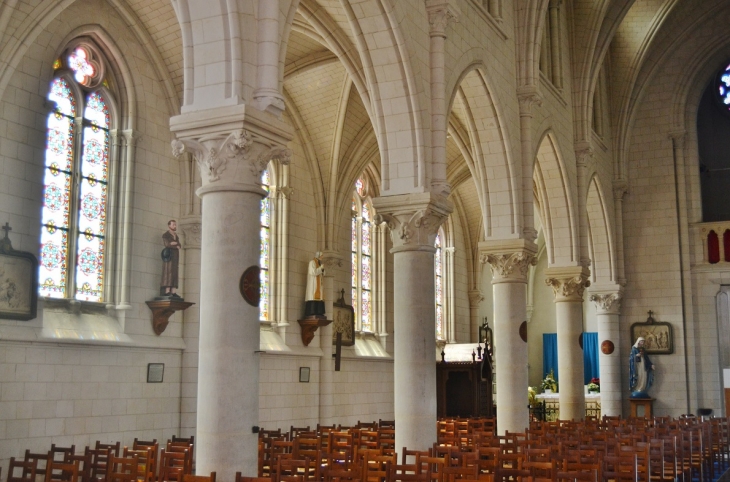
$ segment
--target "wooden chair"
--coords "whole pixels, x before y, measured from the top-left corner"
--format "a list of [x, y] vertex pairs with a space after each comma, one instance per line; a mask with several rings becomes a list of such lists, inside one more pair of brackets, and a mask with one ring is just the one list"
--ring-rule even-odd
[[91, 458], [90, 464], [89, 477], [92, 482], [102, 482], [106, 480], [106, 475], [108, 460], [114, 453], [111, 448], [98, 448], [91, 449], [87, 446], [83, 454]]
[[53, 452], [49, 452], [49, 461], [46, 467], [45, 482], [79, 482], [80, 477], [79, 470], [79, 462], [77, 461], [69, 463], [63, 462], [57, 462], [52, 459], [53, 455]]
[[394, 464], [390, 466], [390, 472], [387, 479], [390, 482], [430, 482], [430, 477], [428, 473], [422, 473], [418, 472], [418, 464], [406, 464], [402, 465]]
[[[46, 469], [48, 464], [49, 458], [48, 452], [42, 454], [40, 453], [33, 453], [26, 449], [24, 457], [24, 462], [31, 462], [35, 463], [35, 471], [36, 475], [45, 476]], [[28, 477], [29, 475], [28, 469], [23, 468], [23, 472], [22, 477]]]
[[111, 455], [107, 463], [106, 482], [136, 482], [145, 478], [145, 473], [140, 471], [140, 463], [139, 458], [136, 454], [130, 457], [119, 457]]
[[159, 471], [158, 482], [182, 482], [183, 475], [187, 474], [187, 468], [188, 464], [187, 460], [189, 455], [187, 450], [180, 452], [168, 452], [164, 449], [161, 449], [160, 454]]
[[166, 451], [169, 453], [179, 452], [177, 453], [186, 453], [186, 459], [185, 457], [186, 464], [184, 473], [189, 474], [193, 474], [193, 462], [194, 446], [186, 441], [174, 441], [168, 440], [166, 447]]
[[150, 471], [152, 475], [152, 480], [156, 480], [158, 472], [159, 444], [155, 438], [151, 441], [145, 441], [135, 438], [133, 442], [132, 450], [141, 450], [147, 448], [149, 448], [151, 452], [151, 464]]
[[78, 462], [79, 466], [79, 470], [80, 480], [83, 482], [91, 482], [92, 456], [86, 453], [80, 454], [67, 455], [65, 462], [68, 463]]
[[58, 462], [62, 462], [66, 460], [67, 456], [75, 454], [75, 445], [71, 445], [70, 447], [62, 447], [52, 444], [50, 452], [51, 454], [51, 459]]
[[143, 449], [138, 450], [130, 449], [125, 446], [123, 452], [123, 458], [129, 458], [136, 455], [139, 464], [138, 471], [140, 475], [139, 482], [151, 482], [154, 478], [154, 474], [152, 471], [152, 449], [148, 447]]
[[[7, 482], [36, 482], [37, 459], [32, 459], [25, 461], [18, 461], [12, 456], [8, 467]], [[15, 472], [20, 472], [19, 474]]]

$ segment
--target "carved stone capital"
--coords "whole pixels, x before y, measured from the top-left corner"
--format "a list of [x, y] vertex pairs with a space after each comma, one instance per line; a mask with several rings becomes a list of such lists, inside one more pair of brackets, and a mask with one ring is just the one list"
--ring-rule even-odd
[[588, 163], [592, 161], [594, 156], [594, 149], [587, 143], [580, 143], [575, 146], [576, 164], [580, 167], [587, 167]]
[[618, 201], [622, 200], [624, 195], [628, 192], [628, 183], [624, 180], [614, 180], [613, 185], [614, 199]]
[[670, 132], [668, 136], [673, 142], [675, 149], [683, 149], [685, 145], [686, 139], [686, 131], [682, 130], [677, 130], [679, 131]]
[[502, 254], [480, 253], [480, 262], [483, 264], [489, 263], [491, 267], [493, 278], [493, 283], [505, 282], [509, 281], [514, 282], [526, 282], [529, 267], [537, 265], [537, 258], [534, 253], [523, 251]]
[[244, 105], [236, 105], [189, 112], [170, 118], [170, 127], [176, 138], [172, 143], [173, 154], [177, 156], [190, 151], [200, 170], [202, 186], [198, 191], [199, 195], [218, 190], [236, 190], [254, 192], [263, 196], [264, 192], [260, 187], [260, 175], [270, 160], [275, 159], [286, 165], [291, 158], [291, 151], [285, 147], [293, 136], [292, 128], [285, 123], [266, 112], [262, 112]]
[[200, 249], [202, 240], [202, 223], [200, 217], [183, 218], [178, 221], [178, 225], [180, 228], [180, 232], [182, 236], [182, 243], [183, 249]]
[[376, 224], [385, 222], [390, 230], [393, 246], [392, 252], [416, 250], [435, 250], [434, 245], [436, 236], [440, 227], [452, 211], [451, 205], [445, 197], [429, 192], [402, 195], [381, 197], [372, 200], [377, 213], [374, 220]]
[[536, 255], [537, 247], [530, 239], [508, 239], [506, 240], [491, 240], [479, 242], [480, 264], [490, 264], [493, 276], [492, 283], [517, 282], [526, 283], [529, 267], [536, 265], [537, 261]]
[[430, 28], [430, 34], [433, 38], [435, 36], [446, 37], [446, 29], [450, 21], [451, 22], [459, 22], [459, 16], [460, 12], [456, 6], [451, 4], [448, 0], [426, 0], [426, 7]]
[[547, 285], [552, 287], [555, 295], [555, 302], [566, 301], [582, 301], [585, 288], [591, 285], [588, 276], [588, 270], [582, 266], [577, 267], [549, 268], [546, 272], [547, 277], [545, 281]]
[[328, 250], [324, 250], [320, 256], [320, 260], [324, 266], [325, 271], [344, 267], [344, 260], [340, 253], [335, 251]]
[[470, 307], [477, 307], [485, 298], [481, 290], [470, 290], [469, 292], [468, 290], [468, 295]]
[[542, 98], [536, 86], [529, 85], [518, 87], [518, 93], [517, 91], [520, 113], [521, 116], [533, 116], [533, 106], [542, 106]]
[[282, 146], [272, 145], [262, 138], [244, 129], [238, 129], [225, 134], [220, 133], [209, 135], [205, 135], [198, 138], [176, 139], [171, 142], [174, 157], [178, 157], [187, 150], [191, 151], [198, 165], [204, 183], [218, 182], [226, 169], [230, 172], [230, 181], [254, 184], [260, 184], [260, 176], [270, 160], [277, 159], [283, 164], [288, 164], [291, 157], [291, 150], [287, 149]]
[[616, 292], [604, 293], [591, 293], [589, 300], [595, 303], [597, 310], [597, 314], [613, 314], [617, 315], [620, 314], [621, 308], [621, 300], [623, 296], [623, 292], [617, 291]]

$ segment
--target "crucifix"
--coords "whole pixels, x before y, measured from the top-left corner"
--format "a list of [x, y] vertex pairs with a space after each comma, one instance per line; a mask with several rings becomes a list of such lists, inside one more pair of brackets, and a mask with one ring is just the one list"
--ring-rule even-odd
[[8, 235], [12, 228], [10, 227], [8, 222], [6, 222], [5, 225], [0, 228], [1, 229], [5, 231], [5, 235], [4, 239], [8, 239]]

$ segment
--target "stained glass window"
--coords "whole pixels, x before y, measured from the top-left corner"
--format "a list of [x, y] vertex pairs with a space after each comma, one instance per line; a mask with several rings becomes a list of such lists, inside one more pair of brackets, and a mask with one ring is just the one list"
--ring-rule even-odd
[[[73, 298], [86, 301], [103, 301], [105, 255], [110, 141], [109, 133], [110, 121], [109, 102], [101, 91], [86, 92], [85, 97], [78, 98], [76, 92], [81, 92], [80, 87], [74, 85], [74, 79], [61, 76], [51, 82], [48, 98], [56, 107], [47, 120], [47, 144], [45, 156], [44, 193], [43, 199], [39, 280], [39, 295], [56, 298]], [[68, 57], [68, 67], [73, 71], [88, 70], [77, 57], [78, 49]], [[54, 66], [61, 67], [57, 61]]]
[[435, 299], [436, 321], [436, 332], [437, 338], [442, 339], [443, 337], [443, 322], [444, 318], [443, 299], [443, 256], [441, 234], [436, 235], [435, 246], [436, 249], [434, 262], [435, 280]]
[[355, 313], [359, 318], [361, 331], [372, 331], [372, 238], [372, 217], [371, 208], [364, 196], [365, 190], [363, 181], [359, 178], [355, 185], [352, 204], [351, 244], [352, 254], [352, 302]]
[[719, 101], [728, 109], [730, 110], [730, 65], [728, 65], [717, 75], [717, 93]]
[[[270, 260], [271, 242], [270, 238], [271, 218], [271, 202], [268, 196], [261, 200], [260, 231], [260, 287], [260, 300], [259, 304], [260, 314], [260, 320], [269, 322], [270, 298], [269, 268]], [[268, 193], [270, 188], [270, 174], [268, 168], [262, 174], [261, 183], [264, 190]]]

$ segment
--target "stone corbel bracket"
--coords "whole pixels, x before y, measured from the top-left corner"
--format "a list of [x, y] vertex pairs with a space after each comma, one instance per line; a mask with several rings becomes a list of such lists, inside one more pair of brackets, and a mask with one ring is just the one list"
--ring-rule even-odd
[[319, 327], [328, 325], [333, 322], [324, 318], [310, 318], [304, 319], [297, 320], [301, 327], [301, 335], [304, 346], [308, 346], [311, 341], [313, 340], [315, 333]]
[[154, 301], [147, 301], [146, 303], [153, 313], [153, 317], [152, 321], [153, 329], [156, 335], [161, 335], [165, 330], [169, 322], [169, 318], [177, 311], [183, 311], [196, 303], [182, 301], [170, 300], [156, 300]]

